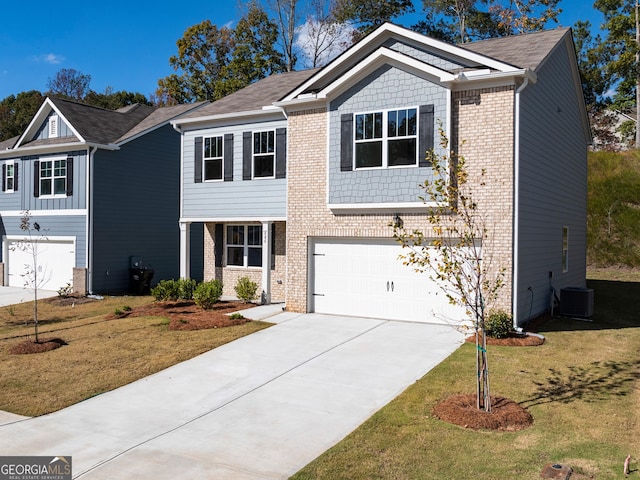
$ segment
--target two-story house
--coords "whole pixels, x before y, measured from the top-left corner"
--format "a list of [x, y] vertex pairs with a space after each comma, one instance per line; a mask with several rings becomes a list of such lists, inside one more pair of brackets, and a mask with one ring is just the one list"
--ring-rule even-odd
[[180, 134], [168, 123], [178, 116], [203, 106], [199, 104], [160, 108], [137, 104], [113, 111], [55, 98], [46, 98], [23, 134], [0, 144], [0, 163], [2, 167], [2, 191], [0, 195], [0, 226], [2, 233], [1, 269], [3, 285], [23, 287], [25, 283], [25, 265], [33, 265], [33, 248], [16, 248], [19, 243], [29, 239], [29, 232], [19, 229], [23, 212], [29, 211], [32, 239], [40, 241], [36, 250], [41, 290], [57, 290], [70, 284], [75, 292], [113, 293], [129, 291], [131, 283], [131, 267], [138, 266], [154, 271], [154, 280], [178, 277], [179, 230], [178, 226]]
[[434, 148], [439, 153], [439, 129], [443, 130], [457, 153], [465, 157], [472, 183], [484, 169], [486, 186], [478, 201], [492, 231], [491, 243], [482, 246], [486, 256], [508, 271], [498, 306], [512, 313], [519, 325], [549, 308], [551, 288], [584, 287], [586, 270], [586, 158], [590, 135], [570, 28], [560, 29], [456, 46], [386, 23], [322, 69], [273, 76], [173, 122], [182, 132], [181, 276], [189, 276], [189, 224], [205, 224], [205, 277], [222, 279], [227, 294], [232, 294], [236, 278], [247, 274], [260, 283], [265, 301], [285, 300], [287, 310], [423, 321], [458, 315], [428, 275], [417, 273], [397, 260], [402, 248], [393, 240], [391, 223], [401, 221], [406, 229], [419, 228], [429, 235], [428, 206], [420, 198], [420, 185], [433, 174], [425, 153]]

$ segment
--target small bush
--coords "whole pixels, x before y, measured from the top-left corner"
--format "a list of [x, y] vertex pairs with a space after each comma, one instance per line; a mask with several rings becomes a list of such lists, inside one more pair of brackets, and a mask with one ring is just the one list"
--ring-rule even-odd
[[219, 300], [222, 295], [223, 285], [219, 280], [211, 280], [198, 284], [194, 292], [194, 299], [196, 304], [204, 309], [211, 309]]
[[249, 277], [244, 276], [244, 277], [239, 278], [234, 288], [237, 296], [242, 302], [247, 303], [251, 302], [256, 298], [256, 294], [258, 286], [256, 282], [251, 281]]
[[241, 314], [242, 313], [236, 312], [230, 315], [230, 319], [236, 320], [237, 319], [242, 319], [246, 318]]
[[496, 311], [494, 312], [490, 312], [488, 317], [485, 321], [485, 331], [488, 336], [494, 338], [507, 338], [512, 331], [513, 333], [513, 321], [512, 316], [503, 311]]
[[130, 306], [126, 305], [123, 307], [123, 311], [126, 312], [131, 312], [132, 310], [132, 308]]
[[151, 295], [158, 301], [192, 300], [197, 283], [194, 279], [182, 279], [172, 280], [161, 280], [155, 287], [151, 289]]
[[197, 286], [196, 280], [192, 279], [179, 279], [178, 282], [179, 298], [185, 300], [193, 300], [195, 290]]
[[73, 293], [73, 288], [71, 284], [67, 283], [65, 286], [60, 288], [57, 292], [57, 294], [61, 297], [66, 298], [72, 295]]

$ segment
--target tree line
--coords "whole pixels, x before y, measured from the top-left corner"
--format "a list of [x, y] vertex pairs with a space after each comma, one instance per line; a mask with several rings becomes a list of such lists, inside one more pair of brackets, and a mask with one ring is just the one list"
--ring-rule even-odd
[[[167, 105], [219, 99], [272, 74], [323, 66], [360, 39], [385, 22], [401, 23], [403, 17], [419, 10], [419, 22], [406, 27], [429, 36], [455, 44], [536, 31], [557, 26], [563, 0], [385, 0], [253, 0], [242, 7], [240, 20], [233, 26], [218, 26], [208, 19], [189, 27], [176, 43], [177, 51], [168, 61], [173, 73], [158, 80], [155, 92], [147, 97], [139, 92], [115, 91], [96, 92], [90, 89], [91, 76], [72, 69], [63, 69], [48, 81], [46, 93], [34, 90], [10, 96], [0, 101], [0, 141], [19, 135], [26, 127], [46, 95], [53, 95], [104, 108], [115, 109], [136, 103]], [[604, 14], [604, 25], [592, 25], [586, 20], [578, 22], [572, 27], [584, 94], [594, 134], [606, 146], [612, 131], [613, 112], [630, 113], [637, 104], [639, 68], [638, 54], [637, 0], [595, 0], [592, 8]], [[631, 137], [636, 135], [635, 122], [630, 121], [618, 127], [622, 134]]]

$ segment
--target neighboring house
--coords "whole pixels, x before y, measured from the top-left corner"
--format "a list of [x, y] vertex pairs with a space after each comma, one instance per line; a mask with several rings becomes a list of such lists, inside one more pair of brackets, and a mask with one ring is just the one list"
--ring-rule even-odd
[[153, 282], [165, 278], [176, 278], [179, 272], [179, 230], [178, 225], [180, 136], [169, 123], [173, 118], [203, 106], [198, 104], [161, 108], [142, 105], [134, 105], [113, 111], [55, 98], [46, 98], [22, 136], [0, 143], [0, 163], [2, 167], [2, 191], [0, 195], [0, 227], [2, 231], [2, 285], [24, 287], [25, 265], [32, 261], [15, 243], [26, 238], [27, 233], [19, 228], [23, 211], [29, 211], [32, 224], [40, 225], [40, 231], [32, 231], [37, 236], [44, 235], [43, 242], [38, 248], [38, 264], [44, 282], [39, 289], [57, 290], [70, 284], [75, 292], [114, 293], [127, 291], [130, 286], [130, 268], [136, 263], [154, 271]]
[[391, 24], [385, 24], [322, 69], [275, 75], [173, 122], [183, 132], [181, 228], [181, 276], [189, 276], [189, 225], [205, 223], [205, 278], [219, 278], [230, 295], [237, 278], [248, 274], [260, 284], [264, 301], [285, 301], [287, 310], [364, 316], [428, 322], [459, 315], [427, 274], [418, 274], [397, 259], [402, 250], [392, 238], [392, 222], [401, 220], [407, 229], [418, 228], [429, 233], [428, 206], [419, 199], [420, 185], [433, 174], [425, 153], [432, 148], [442, 153], [438, 131], [441, 127], [459, 154], [465, 156], [472, 183], [484, 168], [486, 188], [477, 190], [479, 203], [493, 233], [482, 254], [508, 271], [498, 306], [513, 313], [519, 325], [551, 307], [551, 289], [586, 286], [586, 158], [590, 135], [570, 28], [454, 46]]

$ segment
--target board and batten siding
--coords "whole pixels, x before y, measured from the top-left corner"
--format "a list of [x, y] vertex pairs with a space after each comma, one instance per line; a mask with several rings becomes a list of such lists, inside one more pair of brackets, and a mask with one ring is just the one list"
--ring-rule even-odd
[[[538, 81], [526, 87], [521, 95], [520, 130], [519, 219], [518, 244], [518, 319], [528, 319], [548, 309], [550, 305], [550, 286], [559, 291], [563, 286], [584, 287], [586, 279], [587, 142], [582, 123], [579, 85], [574, 85], [571, 64], [575, 62], [564, 43], [561, 48], [557, 48], [538, 72]], [[562, 249], [563, 229], [569, 227], [569, 271], [562, 273]]]
[[73, 132], [62, 118], [56, 114], [58, 113], [52, 111], [47, 117], [47, 118], [43, 123], [36, 135], [35, 134], [34, 140], [43, 140], [49, 138], [49, 119], [53, 116], [58, 116], [57, 125], [57, 134], [56, 138], [69, 137], [77, 138]]
[[155, 271], [152, 285], [163, 279], [179, 278], [179, 230], [178, 226], [179, 208], [180, 136], [171, 126], [167, 125], [125, 144], [117, 151], [100, 150], [95, 154], [94, 169], [93, 244], [94, 249], [92, 270], [94, 291], [101, 293], [121, 291], [128, 289], [130, 257], [140, 257], [144, 264]]
[[[183, 186], [182, 215], [183, 219], [194, 218], [212, 218], [216, 219], [233, 218], [285, 218], [286, 212], [287, 178], [261, 178], [243, 181], [243, 132], [254, 131], [276, 130], [287, 126], [286, 120], [281, 119], [273, 121], [263, 121], [248, 124], [198, 129], [185, 132], [183, 144], [183, 171], [182, 178]], [[195, 182], [195, 137], [204, 137], [222, 136], [226, 134], [233, 134], [233, 181], [209, 181]]]

